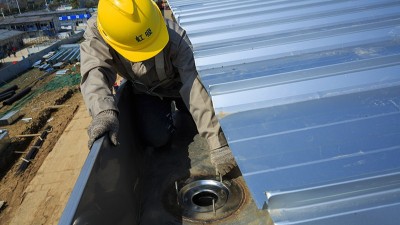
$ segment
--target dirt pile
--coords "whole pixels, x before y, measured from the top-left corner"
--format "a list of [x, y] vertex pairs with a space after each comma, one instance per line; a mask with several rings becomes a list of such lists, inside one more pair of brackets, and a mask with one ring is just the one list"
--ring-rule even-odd
[[[13, 110], [18, 110], [20, 116], [17, 121], [10, 125], [0, 127], [8, 131], [11, 142], [9, 146], [0, 157], [0, 201], [5, 201], [5, 204], [0, 212], [0, 220], [2, 224], [8, 224], [15, 212], [14, 210], [20, 205], [24, 198], [24, 191], [26, 187], [33, 178], [48, 154], [53, 148], [59, 138], [73, 117], [78, 107], [82, 97], [79, 91], [79, 86], [80, 74], [68, 74], [57, 77], [55, 73], [47, 74], [37, 69], [33, 69], [0, 88], [0, 91], [12, 85], [17, 85], [20, 91], [27, 87], [32, 87], [30, 93], [11, 105], [5, 105], [0, 110], [0, 117]], [[38, 143], [39, 136], [23, 137], [22, 136], [33, 134], [39, 135], [45, 132], [47, 132], [45, 138], [40, 142], [42, 146], [37, 146], [36, 151], [33, 158], [28, 155], [35, 147], [35, 143]], [[24, 162], [25, 168], [21, 170], [21, 166]], [[79, 70], [74, 67], [77, 72]]]

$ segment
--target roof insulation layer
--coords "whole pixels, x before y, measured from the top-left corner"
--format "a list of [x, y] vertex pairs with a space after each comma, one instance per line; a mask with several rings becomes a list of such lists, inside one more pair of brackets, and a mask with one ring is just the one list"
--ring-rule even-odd
[[185, 29], [193, 45], [196, 64], [202, 81], [212, 97], [215, 109], [235, 158], [258, 207], [267, 209], [276, 224], [347, 224], [397, 224], [400, 218], [400, 145], [400, 0], [300, 0], [296, 1], [284, 0], [258, 1], [215, 0], [170, 0], [169, 4], [177, 20]]

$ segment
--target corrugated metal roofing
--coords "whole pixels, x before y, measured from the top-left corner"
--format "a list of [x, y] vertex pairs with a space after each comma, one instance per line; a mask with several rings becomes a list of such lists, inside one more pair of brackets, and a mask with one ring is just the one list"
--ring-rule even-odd
[[223, 129], [243, 175], [255, 201], [259, 208], [267, 208], [276, 224], [397, 224], [400, 217], [400, 0], [300, 0], [296, 1], [284, 0], [267, 1], [251, 0], [244, 1], [228, 0], [170, 0], [169, 4], [178, 22], [185, 28], [194, 48], [196, 64], [202, 80], [211, 95]]

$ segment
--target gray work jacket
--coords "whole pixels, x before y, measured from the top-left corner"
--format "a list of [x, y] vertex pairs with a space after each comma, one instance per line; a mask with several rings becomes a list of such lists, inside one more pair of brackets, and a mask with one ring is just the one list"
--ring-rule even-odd
[[142, 92], [157, 87], [155, 90], [148, 92], [148, 94], [161, 95], [174, 95], [174, 90], [169, 92], [170, 87], [178, 87], [175, 93], [179, 93], [190, 112], [196, 124], [200, 135], [206, 139], [209, 145], [210, 149], [215, 149], [227, 144], [226, 140], [215, 114], [211, 100], [199, 79], [195, 64], [190, 42], [185, 32], [179, 25], [172, 21], [166, 19], [169, 35], [169, 41], [167, 45], [163, 50], [165, 73], [169, 80], [176, 85], [164, 81], [160, 86], [160, 80], [156, 71], [154, 57], [148, 60], [141, 62], [131, 62], [126, 59], [109, 46], [102, 38], [98, 32], [96, 21], [97, 16], [93, 15], [88, 21], [88, 26], [84, 34], [85, 40], [80, 44], [81, 60], [81, 91], [86, 105], [92, 117], [105, 110], [111, 109], [118, 111], [111, 89], [117, 78], [117, 74], [132, 82], [137, 89]]

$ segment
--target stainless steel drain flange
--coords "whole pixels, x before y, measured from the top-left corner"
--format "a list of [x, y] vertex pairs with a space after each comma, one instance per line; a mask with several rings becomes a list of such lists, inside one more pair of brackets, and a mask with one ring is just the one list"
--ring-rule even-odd
[[214, 180], [200, 180], [190, 183], [185, 186], [179, 191], [178, 200], [180, 205], [185, 209], [190, 211], [199, 212], [214, 212], [224, 206], [229, 196], [230, 192], [228, 188], [222, 183]]
[[174, 187], [175, 191], [168, 191], [168, 193], [165, 197], [164, 203], [166, 204], [166, 209], [179, 218], [180, 217], [186, 221], [199, 222], [208, 222], [225, 219], [231, 215], [242, 206], [245, 199], [244, 189], [240, 181], [230, 180], [226, 180], [220, 181], [207, 178], [203, 179], [199, 178], [190, 178], [184, 181], [179, 181], [175, 182]]

